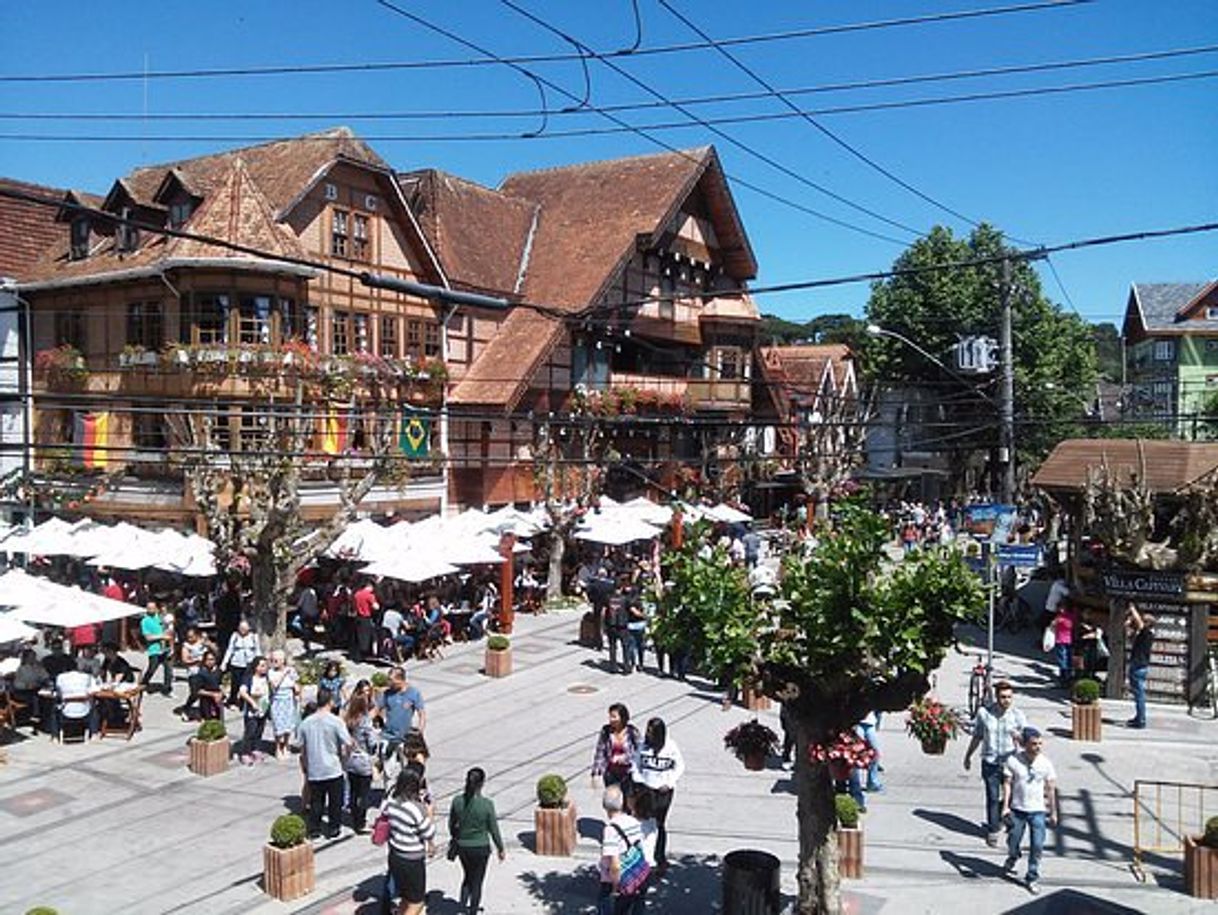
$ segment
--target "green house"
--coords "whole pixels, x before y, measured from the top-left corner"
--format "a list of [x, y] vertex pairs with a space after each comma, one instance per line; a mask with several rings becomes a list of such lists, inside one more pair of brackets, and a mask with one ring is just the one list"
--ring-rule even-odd
[[1218, 418], [1212, 424], [1204, 419], [1218, 410], [1218, 347], [1218, 281], [1186, 283], [1132, 283], [1123, 323], [1128, 388], [1126, 417], [1162, 422], [1184, 439], [1218, 438]]

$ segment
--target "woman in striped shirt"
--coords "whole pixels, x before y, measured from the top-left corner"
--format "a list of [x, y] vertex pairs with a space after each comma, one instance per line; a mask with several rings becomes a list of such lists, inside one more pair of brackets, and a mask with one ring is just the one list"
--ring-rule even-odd
[[423, 911], [426, 895], [426, 858], [435, 854], [435, 829], [434, 822], [420, 799], [421, 780], [416, 772], [406, 767], [399, 776], [393, 791], [383, 804], [381, 812], [388, 816], [390, 827], [388, 865], [397, 891], [403, 900], [400, 915], [417, 915]]

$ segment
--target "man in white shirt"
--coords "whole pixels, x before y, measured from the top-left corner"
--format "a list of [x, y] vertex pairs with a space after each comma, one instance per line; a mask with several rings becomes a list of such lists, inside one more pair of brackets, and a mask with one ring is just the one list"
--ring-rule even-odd
[[1032, 727], [1026, 727], [1022, 734], [1022, 750], [1008, 758], [1006, 764], [1008, 778], [1005, 783], [1003, 813], [1011, 816], [1012, 822], [1008, 837], [1008, 853], [1003, 871], [1012, 872], [1021, 855], [1020, 848], [1025, 829], [1030, 827], [1030, 849], [1025, 884], [1032, 894], [1039, 894], [1039, 867], [1046, 836], [1046, 825], [1055, 827], [1057, 820], [1056, 770], [1043, 751], [1043, 739], [1040, 732]]
[[1024, 712], [1014, 707], [1013, 686], [1004, 680], [994, 684], [995, 701], [993, 705], [979, 709], [974, 721], [972, 739], [964, 757], [964, 769], [970, 770], [973, 755], [980, 747], [982, 758], [981, 774], [985, 785], [987, 842], [991, 847], [997, 847], [1001, 823], [1001, 810], [1003, 802], [1003, 785], [1007, 760], [1019, 747], [1020, 736], [1027, 723]]
[[618, 895], [621, 872], [621, 857], [626, 854], [631, 845], [643, 843], [643, 835], [639, 820], [624, 811], [624, 799], [621, 789], [617, 784], [605, 788], [603, 795], [603, 805], [605, 819], [599, 868], [600, 876], [600, 891], [598, 901], [597, 915], [619, 915], [632, 909], [635, 900], [631, 897]]
[[53, 733], [56, 739], [62, 740], [62, 728], [64, 720], [84, 721], [87, 735], [90, 739], [97, 730], [97, 715], [93, 698], [91, 694], [96, 687], [96, 679], [86, 671], [70, 670], [56, 676], [55, 685], [58, 702], [57, 714]]

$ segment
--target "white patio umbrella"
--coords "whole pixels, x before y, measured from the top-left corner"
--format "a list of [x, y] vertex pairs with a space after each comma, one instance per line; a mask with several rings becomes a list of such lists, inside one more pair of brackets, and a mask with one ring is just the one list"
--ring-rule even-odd
[[661, 534], [661, 530], [640, 519], [620, 516], [616, 518], [597, 518], [575, 533], [574, 538], [607, 545], [621, 545], [637, 541], [653, 539]]
[[11, 553], [24, 553], [30, 555], [56, 555], [71, 543], [72, 524], [57, 517], [53, 517], [28, 531], [21, 531], [11, 534], [3, 543], [4, 551]]
[[673, 512], [672, 508], [651, 501], [643, 497], [639, 497], [623, 504], [617, 511], [626, 513], [649, 523], [662, 526], [670, 523]]
[[708, 514], [717, 520], [727, 524], [735, 524], [748, 523], [753, 521], [753, 517], [724, 503], [720, 503], [708, 510]]
[[47, 580], [28, 575], [20, 570], [11, 570], [0, 577], [0, 604], [13, 607], [9, 616], [22, 622], [71, 628], [142, 614], [143, 609], [135, 605], [113, 600], [78, 588], [63, 586]]
[[407, 552], [396, 557], [377, 560], [365, 566], [360, 570], [361, 574], [386, 577], [412, 583], [416, 583], [459, 572], [459, 569], [436, 556], [420, 552]]
[[380, 546], [386, 538], [388, 530], [370, 519], [363, 519], [348, 526], [324, 553], [331, 558], [356, 559], [368, 560], [381, 553]]
[[27, 625], [9, 613], [0, 613], [0, 643], [7, 643], [17, 641], [23, 641], [35, 638], [38, 634], [38, 630]]

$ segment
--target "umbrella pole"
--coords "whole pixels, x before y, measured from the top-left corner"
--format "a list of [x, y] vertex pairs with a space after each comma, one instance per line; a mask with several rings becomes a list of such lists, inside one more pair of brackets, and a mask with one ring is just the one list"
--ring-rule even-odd
[[506, 634], [511, 634], [514, 623], [514, 568], [513, 551], [516, 539], [513, 533], [508, 532], [501, 536], [499, 548], [500, 555], [504, 557], [504, 561], [501, 567], [501, 583], [500, 590], [501, 600], [500, 623], [500, 631]]

